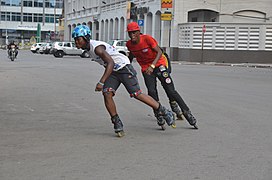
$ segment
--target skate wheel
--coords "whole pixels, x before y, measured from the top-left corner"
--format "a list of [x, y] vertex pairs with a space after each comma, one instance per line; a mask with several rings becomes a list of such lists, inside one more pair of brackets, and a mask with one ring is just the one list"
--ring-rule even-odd
[[172, 128], [176, 128], [176, 124], [174, 122], [171, 126]]
[[195, 123], [194, 128], [197, 129], [198, 129], [198, 127]]
[[184, 120], [183, 116], [181, 115], [179, 116], [177, 116], [177, 120], [182, 120], [180, 121]]
[[124, 132], [122, 131], [118, 132], [116, 132], [117, 137], [123, 137], [124, 136]]

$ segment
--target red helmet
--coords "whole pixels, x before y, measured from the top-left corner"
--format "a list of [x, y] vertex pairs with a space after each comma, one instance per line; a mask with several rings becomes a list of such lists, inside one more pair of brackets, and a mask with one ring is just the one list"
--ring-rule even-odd
[[140, 31], [140, 29], [139, 25], [135, 22], [132, 22], [127, 25], [127, 30], [128, 32], [133, 31]]

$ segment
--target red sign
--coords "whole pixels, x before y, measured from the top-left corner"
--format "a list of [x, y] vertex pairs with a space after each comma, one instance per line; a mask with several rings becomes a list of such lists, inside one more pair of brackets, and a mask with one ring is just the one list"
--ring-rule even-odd
[[202, 32], [205, 33], [206, 32], [206, 28], [205, 23], [202, 28]]
[[161, 8], [172, 8], [172, 2], [173, 4], [172, 0], [161, 0]]

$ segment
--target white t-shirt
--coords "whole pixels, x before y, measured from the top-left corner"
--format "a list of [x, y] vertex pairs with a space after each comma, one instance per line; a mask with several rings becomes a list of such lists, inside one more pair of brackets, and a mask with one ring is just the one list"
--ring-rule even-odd
[[128, 57], [123, 54], [119, 53], [114, 47], [102, 41], [90, 40], [90, 53], [92, 60], [100, 64], [101, 65], [105, 66], [107, 65], [100, 57], [96, 55], [94, 51], [97, 46], [101, 45], [105, 46], [106, 50], [107, 53], [111, 56], [114, 61], [114, 66], [113, 70], [116, 71], [120, 70], [121, 69], [128, 64], [130, 64]]

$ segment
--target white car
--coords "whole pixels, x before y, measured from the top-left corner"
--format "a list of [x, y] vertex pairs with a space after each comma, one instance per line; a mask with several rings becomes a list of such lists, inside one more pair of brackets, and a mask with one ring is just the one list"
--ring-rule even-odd
[[48, 42], [50, 43], [46, 43], [42, 45], [38, 52], [41, 54], [49, 54], [51, 47], [52, 47], [52, 43]]
[[65, 55], [77, 55], [83, 58], [89, 57], [89, 53], [88, 52], [81, 49], [79, 49], [76, 47], [74, 42], [54, 42], [52, 46], [52, 53], [55, 57], [60, 58], [61, 58]]
[[127, 56], [129, 55], [129, 52], [126, 46], [127, 40], [112, 40], [108, 41], [108, 44], [112, 45], [117, 51]]
[[45, 43], [36, 43], [32, 45], [30, 49], [31, 51], [31, 52], [35, 53], [39, 52], [40, 48], [45, 45], [47, 44]]

